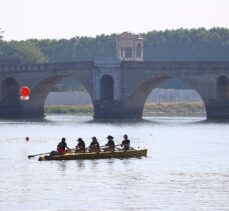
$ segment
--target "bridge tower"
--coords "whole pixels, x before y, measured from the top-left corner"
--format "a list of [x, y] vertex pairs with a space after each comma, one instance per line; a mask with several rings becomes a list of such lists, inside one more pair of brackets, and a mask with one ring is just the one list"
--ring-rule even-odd
[[143, 44], [144, 40], [140, 35], [127, 32], [124, 32], [121, 34], [116, 35], [116, 57], [120, 59], [120, 60], [133, 61], [143, 61]]
[[99, 58], [95, 59], [94, 63], [96, 68], [95, 69], [93, 78], [94, 78], [93, 84], [94, 88], [93, 87], [94, 92], [93, 95], [94, 113], [94, 117], [95, 119], [108, 118], [121, 118], [122, 116], [122, 112], [123, 110], [121, 106], [121, 76], [120, 59], [116, 58], [112, 58], [107, 57], [109, 58]]
[[98, 119], [101, 118], [123, 118], [125, 112], [123, 108], [123, 103], [121, 87], [122, 80], [121, 67], [121, 61], [143, 61], [143, 43], [144, 39], [139, 36], [139, 35], [127, 32], [123, 32], [123, 33], [116, 35], [116, 58], [98, 58], [94, 60], [95, 65], [94, 78], [94, 97], [93, 101], [94, 105], [94, 118]]

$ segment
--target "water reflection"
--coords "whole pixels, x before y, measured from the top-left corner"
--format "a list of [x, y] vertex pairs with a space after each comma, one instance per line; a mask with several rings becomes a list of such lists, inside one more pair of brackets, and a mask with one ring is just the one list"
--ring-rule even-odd
[[78, 169], [82, 170], [85, 169], [85, 164], [84, 160], [77, 160], [76, 162], [77, 166], [76, 164], [77, 168]]
[[66, 161], [57, 161], [58, 166], [58, 170], [62, 173], [62, 175], [65, 173], [66, 169], [66, 164], [67, 166]]

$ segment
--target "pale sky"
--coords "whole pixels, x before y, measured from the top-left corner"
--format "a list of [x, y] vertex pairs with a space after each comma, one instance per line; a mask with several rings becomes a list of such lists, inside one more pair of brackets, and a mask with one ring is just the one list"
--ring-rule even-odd
[[135, 33], [141, 33], [155, 30], [159, 30], [183, 28], [195, 28], [204, 27], [208, 29], [212, 27], [224, 27], [229, 28], [229, 0], [0, 0], [0, 28], [5, 31], [4, 36], [4, 40], [22, 40], [32, 38], [58, 38], [56, 39], [64, 38], [68, 39], [77, 36], [90, 36], [95, 37], [96, 35], [105, 34], [120, 33], [124, 31], [129, 31]]

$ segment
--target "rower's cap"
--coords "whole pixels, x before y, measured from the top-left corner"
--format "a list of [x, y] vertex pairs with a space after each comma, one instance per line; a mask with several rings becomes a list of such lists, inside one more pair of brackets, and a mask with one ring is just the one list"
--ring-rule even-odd
[[114, 137], [110, 135], [108, 135], [107, 139], [114, 139]]
[[124, 138], [128, 138], [128, 137], [125, 133]]
[[96, 137], [92, 137], [92, 140], [97, 140], [97, 138]]
[[67, 140], [63, 137], [62, 140], [64, 142]]
[[82, 138], [78, 138], [77, 141], [83, 141]]

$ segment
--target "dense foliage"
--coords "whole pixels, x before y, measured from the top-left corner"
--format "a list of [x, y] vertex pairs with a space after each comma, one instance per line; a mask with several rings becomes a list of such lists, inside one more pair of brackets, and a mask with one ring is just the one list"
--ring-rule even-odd
[[[165, 61], [216, 61], [214, 60], [223, 61], [229, 60], [229, 29], [223, 28], [214, 28], [207, 30], [203, 28], [198, 29], [184, 29], [160, 31], [152, 31], [141, 35], [145, 38], [144, 45], [144, 60]], [[92, 60], [96, 57], [114, 57], [116, 53], [114, 34], [110, 35], [99, 35], [94, 38], [88, 37], [75, 37], [69, 40], [65, 39], [55, 40], [57, 39], [50, 39], [40, 40], [34, 39], [23, 41], [9, 41], [11, 42], [0, 41], [0, 60], [12, 60], [16, 59], [23, 63], [33, 63], [56, 62]], [[1, 29], [0, 31], [0, 39], [2, 36]]]
[[3, 32], [0, 27], [0, 41], [3, 37]]
[[193, 29], [189, 30], [183, 29], [176, 30], [156, 31], [149, 32], [142, 35], [145, 39], [144, 44], [144, 54], [145, 60], [153, 60], [184, 61], [209, 61], [219, 60], [217, 61], [229, 60], [229, 29], [221, 28], [213, 28], [209, 30], [203, 28], [198, 29]]
[[36, 44], [30, 41], [23, 41], [19, 42], [15, 41], [5, 42], [1, 41], [3, 42], [0, 42], [0, 60], [7, 61], [13, 61], [17, 60], [21, 62], [22, 63], [43, 63], [48, 62], [48, 59]]
[[56, 62], [75, 61], [92, 60], [96, 57], [107, 57], [105, 56], [114, 57], [115, 55], [115, 42], [114, 35], [109, 36], [103, 35], [101, 35], [94, 38], [88, 37], [77, 37], [67, 40], [68, 39], [54, 40], [49, 39], [45, 40], [31, 40], [31, 42], [35, 43], [48, 58], [50, 63], [51, 62]]

